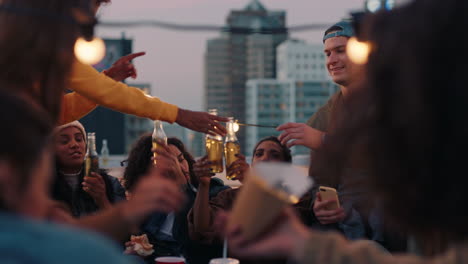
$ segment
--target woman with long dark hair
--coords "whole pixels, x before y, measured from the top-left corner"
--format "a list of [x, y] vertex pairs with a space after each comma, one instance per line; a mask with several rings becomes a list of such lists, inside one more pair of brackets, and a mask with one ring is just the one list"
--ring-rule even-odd
[[[185, 193], [187, 200], [182, 209], [178, 213], [173, 212], [169, 213], [159, 212], [154, 213], [147, 218], [144, 224], [140, 228], [142, 233], [147, 234], [150, 242], [154, 245], [155, 251], [151, 256], [144, 258], [150, 263], [154, 263], [154, 258], [161, 256], [184, 256], [189, 263], [208, 263], [212, 250], [188, 239], [187, 215], [193, 204], [199, 187], [199, 183], [194, 172], [193, 168], [195, 161], [192, 156], [185, 148], [184, 144], [178, 138], [168, 138], [168, 145], [156, 150], [158, 154], [156, 160], [157, 167], [168, 172], [167, 177], [173, 178], [179, 185], [181, 190]], [[127, 162], [127, 166], [124, 175], [124, 184], [129, 193], [130, 200], [136, 193], [134, 187], [148, 170], [153, 167], [153, 155], [151, 134], [141, 136], [130, 152]], [[210, 189], [210, 196], [214, 196], [219, 192], [227, 188], [220, 180], [212, 179], [212, 185]]]
[[0, 57], [0, 89], [6, 89], [10, 92], [18, 93], [29, 101], [42, 107], [50, 114], [54, 122], [58, 119], [60, 113], [62, 96], [67, 86], [67, 82], [74, 57], [73, 47], [76, 39], [79, 35], [80, 23], [74, 14], [90, 14], [89, 6], [90, 0], [73, 0], [69, 1], [53, 0], [36, 1], [32, 0], [0, 0], [0, 49], [3, 53]]

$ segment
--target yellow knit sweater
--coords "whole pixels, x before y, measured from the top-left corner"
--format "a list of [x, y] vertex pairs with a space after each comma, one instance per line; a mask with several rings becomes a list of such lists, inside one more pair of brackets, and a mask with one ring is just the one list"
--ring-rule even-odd
[[178, 107], [174, 105], [164, 102], [157, 98], [149, 96], [139, 89], [120, 82], [117, 82], [96, 70], [91, 66], [75, 61], [73, 65], [69, 89], [75, 92], [64, 95], [62, 103], [62, 110], [59, 124], [65, 124], [79, 119], [86, 115], [99, 105], [124, 113], [149, 118], [155, 120], [160, 120], [172, 123], [177, 119]]

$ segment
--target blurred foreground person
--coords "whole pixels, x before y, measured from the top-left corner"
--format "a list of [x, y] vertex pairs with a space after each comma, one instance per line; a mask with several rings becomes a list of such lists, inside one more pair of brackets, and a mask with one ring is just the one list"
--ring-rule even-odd
[[75, 16], [89, 13], [88, 0], [72, 0], [68, 1], [58, 0], [46, 0], [42, 1], [32, 0], [0, 0], [0, 48], [2, 52], [0, 56], [0, 89], [19, 94], [28, 100], [30, 104], [36, 104], [44, 108], [51, 116], [53, 122], [59, 118], [63, 93], [66, 85], [74, 58], [73, 48], [79, 32], [80, 23]]
[[4, 114], [0, 116], [0, 121], [4, 124], [8, 124], [8, 128], [2, 129], [0, 133], [0, 187], [2, 191], [0, 195], [0, 263], [106, 263], [130, 263], [110, 241], [89, 232], [64, 227], [50, 224], [44, 221], [48, 213], [50, 201], [47, 196], [48, 188], [53, 168], [53, 158], [51, 142], [52, 123], [45, 112], [38, 108], [32, 108], [26, 101], [0, 91], [0, 107], [3, 113], [10, 111], [15, 115]]
[[[371, 19], [366, 31], [373, 48], [369, 57], [367, 80], [363, 95], [355, 98], [352, 104], [355, 114], [344, 116], [332, 137], [317, 157], [317, 164], [336, 164], [326, 168], [317, 166], [316, 172], [338, 174], [351, 153], [358, 153], [368, 158], [371, 171], [370, 183], [376, 196], [382, 203], [386, 218], [403, 230], [415, 236], [426, 250], [425, 257], [406, 255], [387, 255], [380, 249], [365, 242], [349, 242], [338, 235], [315, 232], [306, 229], [288, 209], [268, 233], [254, 241], [244, 241], [241, 230], [228, 230], [231, 249], [241, 255], [256, 256], [286, 255], [302, 263], [468, 263], [468, 218], [463, 207], [467, 203], [465, 171], [465, 153], [468, 146], [468, 125], [466, 121], [468, 97], [464, 75], [468, 70], [468, 53], [466, 49], [457, 50], [456, 56], [447, 55], [447, 50], [453, 49], [454, 42], [448, 36], [460, 36], [455, 42], [457, 46], [464, 47], [468, 45], [468, 38], [460, 34], [468, 24], [468, 2], [461, 0], [417, 0], [404, 7], [377, 15]], [[451, 87], [447, 91], [440, 87]]]

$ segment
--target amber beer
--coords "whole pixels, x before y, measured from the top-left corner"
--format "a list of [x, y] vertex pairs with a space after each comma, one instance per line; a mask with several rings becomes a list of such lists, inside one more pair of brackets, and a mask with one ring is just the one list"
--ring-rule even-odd
[[212, 163], [210, 167], [214, 173], [219, 173], [223, 172], [223, 145], [222, 141], [214, 138], [208, 138], [207, 136], [206, 141], [206, 151], [208, 156], [208, 160]]
[[[207, 134], [205, 138], [205, 143], [206, 151], [208, 159], [211, 163], [210, 167], [214, 173], [219, 173], [223, 172], [223, 146], [222, 137], [219, 135], [213, 135]], [[209, 109], [209, 114], [216, 115], [217, 115], [217, 110], [215, 109]]]
[[237, 154], [240, 154], [240, 145], [238, 141], [235, 133], [233, 117], [228, 117], [229, 121], [226, 123], [227, 131], [227, 135], [225, 141], [225, 145], [224, 152], [225, 150], [226, 168], [226, 178], [230, 180], [231, 180], [235, 179], [238, 175], [229, 171], [228, 170], [229, 166], [238, 159]]
[[[159, 144], [162, 143], [166, 144], [167, 146], [167, 137], [164, 131], [162, 124], [162, 122], [158, 120], [155, 120], [154, 123], [154, 128], [152, 136], [152, 148], [155, 149], [159, 148], [160, 147]], [[157, 153], [155, 152], [153, 152], [153, 157], [155, 158], [157, 157]], [[156, 160], [153, 160], [154, 164], [156, 164]]]
[[88, 144], [86, 156], [85, 161], [85, 176], [88, 177], [92, 177], [91, 172], [93, 172], [98, 173], [99, 167], [99, 157], [96, 150], [96, 146], [95, 141], [96, 143], [95, 133], [88, 133], [87, 136], [87, 144]]

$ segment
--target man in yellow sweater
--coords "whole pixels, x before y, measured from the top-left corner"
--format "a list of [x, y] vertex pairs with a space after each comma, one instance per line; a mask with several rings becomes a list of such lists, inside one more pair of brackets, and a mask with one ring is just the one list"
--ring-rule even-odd
[[[64, 124], [81, 118], [90, 112], [99, 105], [121, 112], [151, 119], [165, 121], [171, 123], [175, 122], [182, 126], [198, 132], [207, 133], [215, 133], [225, 135], [226, 129], [217, 122], [227, 122], [226, 118], [214, 116], [204, 112], [199, 112], [186, 110], [165, 102], [155, 97], [149, 96], [139, 89], [114, 80], [105, 74], [99, 72], [89, 65], [84, 64], [76, 60], [73, 65], [69, 87], [73, 92], [65, 95], [62, 104], [62, 111], [59, 123]], [[92, 2], [96, 13], [101, 3], [107, 3], [111, 0], [96, 0]]]

